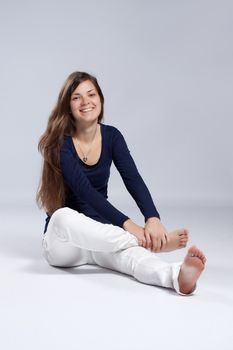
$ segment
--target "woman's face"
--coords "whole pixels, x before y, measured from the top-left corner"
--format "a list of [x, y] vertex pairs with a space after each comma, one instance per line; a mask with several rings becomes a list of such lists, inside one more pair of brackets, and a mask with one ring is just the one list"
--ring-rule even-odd
[[73, 116], [78, 122], [89, 121], [97, 120], [101, 112], [101, 102], [100, 97], [94, 84], [90, 80], [86, 80], [79, 84], [72, 94], [70, 101], [70, 108]]

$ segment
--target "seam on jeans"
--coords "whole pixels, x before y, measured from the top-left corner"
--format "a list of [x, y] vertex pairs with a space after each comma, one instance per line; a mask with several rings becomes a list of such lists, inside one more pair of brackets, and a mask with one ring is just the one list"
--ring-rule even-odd
[[62, 236], [60, 236], [58, 229], [55, 224], [54, 224], [53, 228], [55, 232], [56, 236], [57, 239], [62, 242], [69, 242], [71, 241], [70, 236], [67, 229], [66, 228], [62, 231], [62, 235], [64, 231], [65, 233], [65, 237], [64, 235], [62, 239]]
[[139, 263], [142, 263], [140, 262], [148, 257], [144, 257], [138, 258], [140, 259], [133, 257], [135, 256], [129, 256], [127, 255], [122, 257], [125, 261], [126, 258], [128, 262], [131, 258], [135, 264], [134, 268], [133, 269], [133, 275], [135, 271], [135, 269], [137, 269]]

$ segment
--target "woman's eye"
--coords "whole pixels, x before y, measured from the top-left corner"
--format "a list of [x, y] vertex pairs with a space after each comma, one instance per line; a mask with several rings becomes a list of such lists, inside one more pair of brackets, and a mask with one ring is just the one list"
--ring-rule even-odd
[[[73, 97], [72, 100], [76, 100], [80, 99], [80, 96], [75, 96], [77, 97]], [[90, 94], [89, 93], [89, 97], [92, 97], [97, 95], [94, 93]]]

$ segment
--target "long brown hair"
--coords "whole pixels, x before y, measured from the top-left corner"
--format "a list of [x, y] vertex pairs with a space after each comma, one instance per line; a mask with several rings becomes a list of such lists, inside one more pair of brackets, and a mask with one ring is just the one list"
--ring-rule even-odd
[[96, 77], [85, 72], [73, 72], [68, 77], [62, 87], [58, 97], [57, 102], [49, 117], [46, 130], [39, 139], [38, 148], [43, 157], [43, 164], [41, 177], [36, 196], [36, 202], [39, 208], [44, 208], [50, 216], [56, 210], [64, 206], [66, 190], [63, 179], [60, 167], [60, 148], [64, 140], [64, 135], [74, 135], [76, 131], [76, 127], [75, 120], [70, 111], [70, 100], [73, 92], [81, 82], [89, 80], [93, 83], [100, 97], [101, 103], [101, 111], [98, 120], [99, 123], [103, 119], [104, 111], [104, 97], [96, 78]]

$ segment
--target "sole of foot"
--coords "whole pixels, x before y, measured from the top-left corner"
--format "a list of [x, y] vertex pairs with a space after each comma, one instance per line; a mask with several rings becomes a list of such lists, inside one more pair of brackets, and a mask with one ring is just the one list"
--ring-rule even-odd
[[190, 294], [195, 289], [197, 281], [204, 269], [205, 268], [206, 258], [202, 251], [198, 248], [195, 246], [193, 246], [189, 248], [189, 249], [182, 265], [181, 264], [180, 272], [178, 277], [178, 281], [180, 289], [180, 292], [186, 294]]

